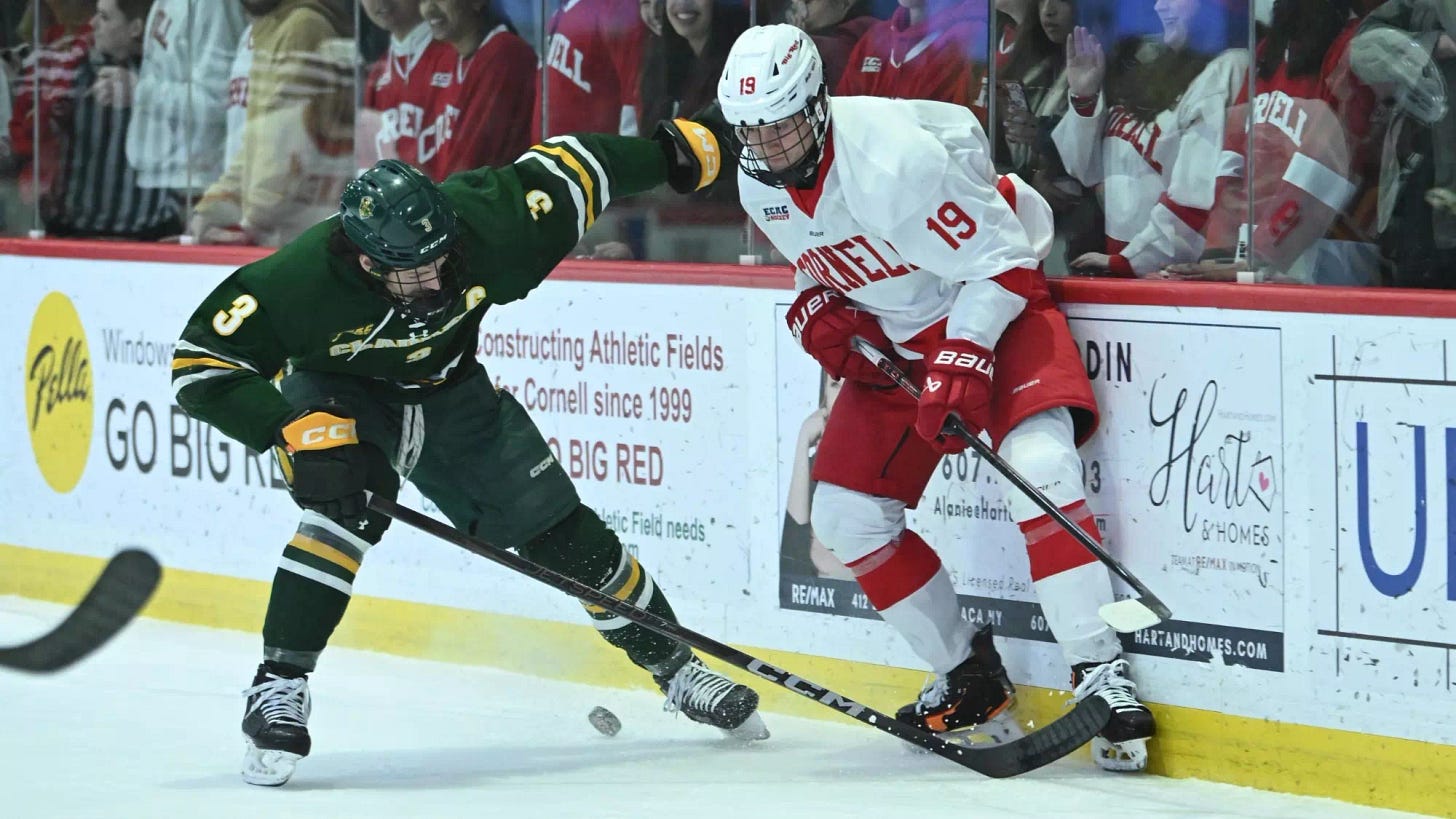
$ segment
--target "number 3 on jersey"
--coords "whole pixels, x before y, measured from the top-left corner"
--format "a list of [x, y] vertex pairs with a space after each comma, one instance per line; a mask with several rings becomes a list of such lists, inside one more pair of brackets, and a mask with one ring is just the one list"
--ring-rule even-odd
[[935, 215], [926, 219], [927, 228], [938, 235], [954, 250], [958, 250], [962, 244], [958, 240], [968, 240], [977, 232], [976, 224], [958, 204], [948, 200], [938, 208]]
[[239, 328], [243, 321], [257, 310], [258, 304], [256, 298], [251, 295], [244, 294], [237, 297], [232, 303], [231, 307], [225, 311], [220, 309], [213, 318], [212, 327], [220, 336], [230, 336]]

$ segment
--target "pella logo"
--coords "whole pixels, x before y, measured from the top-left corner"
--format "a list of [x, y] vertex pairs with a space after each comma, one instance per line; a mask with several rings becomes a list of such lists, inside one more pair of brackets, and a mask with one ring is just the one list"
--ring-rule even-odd
[[766, 221], [786, 221], [790, 219], [789, 207], [785, 205], [763, 207], [764, 216]]
[[38, 304], [27, 345], [25, 397], [29, 432], [36, 462], [47, 484], [56, 492], [68, 493], [78, 484], [85, 467], [93, 432], [93, 387], [89, 350], [80, 318], [70, 299], [61, 292], [51, 292]]

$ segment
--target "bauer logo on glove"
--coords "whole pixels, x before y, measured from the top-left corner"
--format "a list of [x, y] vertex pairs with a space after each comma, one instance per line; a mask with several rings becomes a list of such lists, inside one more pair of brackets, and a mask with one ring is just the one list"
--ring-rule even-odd
[[[982, 373], [988, 378], [994, 378], [992, 361], [976, 352], [958, 352], [952, 349], [941, 349], [936, 355], [932, 363], [936, 365], [969, 369]], [[927, 389], [932, 389], [927, 382]]]
[[961, 421], [970, 435], [976, 435], [989, 424], [991, 391], [994, 369], [994, 354], [983, 346], [964, 338], [947, 338], [927, 359], [927, 373], [917, 412], [915, 427], [918, 434], [940, 452], [950, 454], [964, 451], [969, 445], [960, 435], [945, 433], [947, 422], [953, 415]]

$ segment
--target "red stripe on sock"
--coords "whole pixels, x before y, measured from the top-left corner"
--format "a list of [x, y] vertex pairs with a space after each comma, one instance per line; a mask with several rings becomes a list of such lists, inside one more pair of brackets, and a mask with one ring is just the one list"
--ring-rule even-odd
[[[1031, 577], [1034, 582], [1096, 561], [1096, 557], [1072, 535], [1052, 520], [1050, 516], [1043, 516], [1018, 524], [1026, 537]], [[1100, 544], [1101, 540], [1093, 516], [1083, 500], [1062, 508], [1063, 512]]]
[[917, 533], [906, 529], [899, 538], [867, 556], [848, 564], [872, 605], [878, 610], [883, 610], [903, 600], [927, 584], [941, 568], [941, 559]]

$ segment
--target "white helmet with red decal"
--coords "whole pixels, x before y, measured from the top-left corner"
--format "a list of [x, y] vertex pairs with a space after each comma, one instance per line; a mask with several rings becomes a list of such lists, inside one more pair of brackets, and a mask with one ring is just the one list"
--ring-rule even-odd
[[733, 130], [733, 139], [741, 170], [760, 182], [777, 187], [813, 185], [822, 157], [829, 116], [822, 61], [813, 40], [803, 31], [786, 23], [750, 28], [738, 37], [729, 54], [718, 87], [718, 99], [723, 115]]

